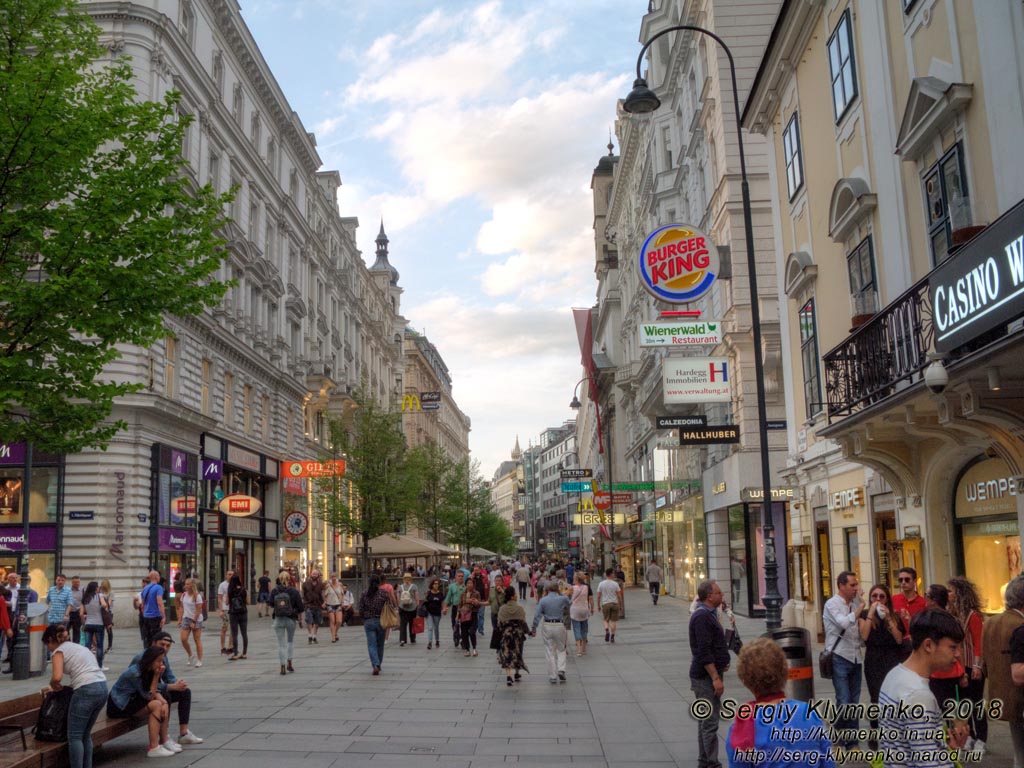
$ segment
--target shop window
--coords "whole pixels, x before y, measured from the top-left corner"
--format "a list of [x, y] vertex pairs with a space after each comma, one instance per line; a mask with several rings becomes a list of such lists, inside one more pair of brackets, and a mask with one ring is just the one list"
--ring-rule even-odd
[[828, 43], [828, 49], [835, 119], [837, 124], [857, 95], [857, 86], [850, 11], [846, 10], [842, 15]]
[[[57, 480], [58, 470], [54, 468], [32, 466], [32, 488], [29, 521], [33, 523], [42, 523], [55, 522], [57, 518]], [[0, 524], [17, 524], [23, 521], [22, 515], [27, 504], [22, 468], [0, 470]]]
[[868, 236], [847, 257], [851, 296], [853, 304], [852, 310], [854, 315], [874, 315], [878, 310], [878, 296], [873, 254], [873, 246], [872, 237]]
[[194, 527], [195, 519], [197, 504], [197, 483], [195, 479], [167, 472], [160, 472], [158, 483], [158, 521], [160, 525], [165, 525], [184, 527]]
[[805, 407], [805, 414], [808, 419], [812, 418], [822, 410], [822, 405], [818, 347], [816, 332], [815, 303], [811, 297], [799, 311], [799, 319]]
[[932, 252], [933, 264], [938, 265], [948, 258], [954, 232], [971, 224], [971, 210], [969, 194], [964, 172], [962, 142], [958, 143], [924, 174], [924, 196], [926, 201], [928, 229]]
[[794, 112], [783, 134], [783, 144], [786, 169], [787, 189], [790, 201], [803, 186], [802, 154], [799, 125], [798, 114]]
[[858, 532], [856, 527], [843, 528], [844, 549], [845, 557], [845, 570], [858, 573], [860, 562]]

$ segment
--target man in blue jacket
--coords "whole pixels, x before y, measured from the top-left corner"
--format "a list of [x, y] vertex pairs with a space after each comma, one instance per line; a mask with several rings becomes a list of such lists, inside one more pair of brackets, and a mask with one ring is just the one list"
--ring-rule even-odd
[[[182, 751], [174, 747], [183, 744], [203, 744], [203, 739], [192, 733], [189, 728], [191, 701], [191, 691], [184, 680], [177, 679], [171, 669], [169, 658], [170, 648], [174, 641], [169, 633], [161, 631], [154, 635], [152, 640], [153, 644], [163, 648], [165, 653], [164, 660], [165, 669], [157, 685], [157, 689], [170, 705], [177, 703], [177, 707], [179, 723], [179, 738], [176, 744], [170, 737], [166, 746], [173, 751]], [[131, 665], [137, 665], [141, 662], [144, 651], [140, 651], [131, 661]]]
[[722, 768], [718, 755], [718, 731], [722, 696], [724, 692], [723, 674], [729, 667], [729, 653], [725, 642], [724, 631], [717, 617], [717, 611], [723, 600], [722, 590], [716, 582], [705, 579], [697, 587], [698, 606], [691, 615], [689, 625], [689, 640], [692, 657], [690, 672], [691, 689], [698, 701], [705, 700], [708, 717], [698, 722], [699, 751], [698, 768]]

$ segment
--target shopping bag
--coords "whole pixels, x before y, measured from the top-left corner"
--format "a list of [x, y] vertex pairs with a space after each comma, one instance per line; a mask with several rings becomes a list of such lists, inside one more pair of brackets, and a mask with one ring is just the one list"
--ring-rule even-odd
[[388, 601], [383, 607], [380, 616], [380, 624], [383, 629], [397, 629], [400, 625], [400, 621], [397, 609]]
[[425, 633], [425, 620], [422, 616], [418, 616], [412, 621], [413, 634], [421, 634]]

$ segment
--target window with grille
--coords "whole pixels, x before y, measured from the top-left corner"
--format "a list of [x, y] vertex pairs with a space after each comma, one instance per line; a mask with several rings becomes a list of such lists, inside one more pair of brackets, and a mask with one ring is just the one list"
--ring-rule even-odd
[[842, 15], [828, 43], [828, 50], [835, 118], [838, 123], [849, 106], [857, 95], [857, 85], [850, 11], [846, 10]]
[[819, 362], [814, 299], [810, 298], [799, 311], [799, 322], [804, 393], [806, 417], [809, 419], [822, 410], [822, 405]]

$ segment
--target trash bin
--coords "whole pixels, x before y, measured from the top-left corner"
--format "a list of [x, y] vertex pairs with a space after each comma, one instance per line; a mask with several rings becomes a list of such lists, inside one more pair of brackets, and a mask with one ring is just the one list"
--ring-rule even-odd
[[44, 603], [35, 602], [27, 604], [27, 614], [29, 629], [28, 635], [30, 655], [30, 676], [41, 676], [46, 668], [46, 650], [42, 641], [43, 632], [47, 625], [48, 606]]
[[788, 677], [785, 687], [786, 698], [808, 702], [814, 695], [814, 666], [812, 660], [812, 649], [809, 630], [796, 627], [785, 627], [767, 632], [764, 636], [772, 639], [781, 647], [786, 657], [788, 669]]

